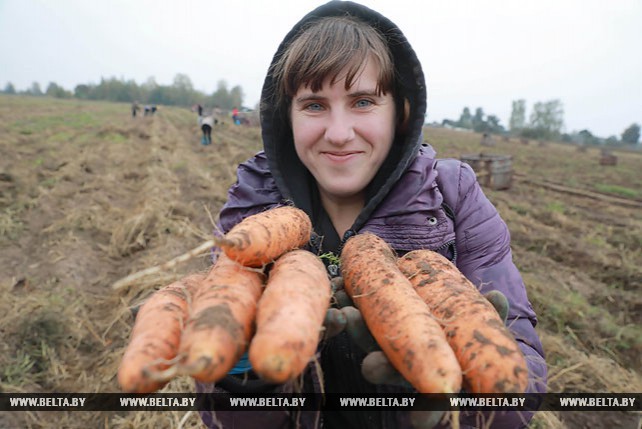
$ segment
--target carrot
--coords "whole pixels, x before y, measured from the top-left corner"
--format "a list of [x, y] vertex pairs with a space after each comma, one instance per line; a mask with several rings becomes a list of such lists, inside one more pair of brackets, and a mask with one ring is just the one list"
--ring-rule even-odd
[[181, 338], [180, 353], [184, 357], [180, 362], [178, 372], [203, 382], [216, 382], [228, 373], [246, 350], [253, 331], [257, 303], [262, 292], [264, 277], [262, 273], [242, 266], [228, 258], [225, 254], [221, 254], [195, 294], [189, 317]]
[[314, 254], [306, 250], [292, 250], [278, 258], [270, 272], [265, 290], [260, 300], [256, 318], [257, 330], [249, 349], [249, 358], [255, 372], [263, 379], [275, 383], [282, 383], [297, 377], [304, 369], [314, 355], [319, 341], [324, 319], [330, 304], [331, 292], [330, 282], [323, 262]]
[[525, 391], [529, 379], [525, 359], [511, 333], [506, 327], [495, 309], [470, 281], [449, 261], [440, 254], [427, 250], [411, 251], [399, 259], [398, 264], [402, 272], [408, 277], [420, 296], [425, 301], [432, 312], [442, 323], [449, 343], [456, 355], [464, 373], [464, 387], [475, 393], [521, 393]]
[[287, 251], [301, 247], [309, 241], [312, 230], [311, 221], [305, 212], [295, 207], [287, 206], [279, 206], [248, 217], [236, 225], [223, 237], [215, 238], [215, 243], [232, 259], [245, 266], [254, 267], [262, 267], [271, 262]]
[[118, 381], [121, 387], [125, 392], [150, 393], [163, 387], [170, 379], [157, 379], [151, 375], [165, 371], [177, 356], [181, 332], [187, 318], [188, 304], [188, 298], [204, 276], [195, 274], [160, 289], [150, 296], [140, 308], [130, 335], [130, 341], [123, 356], [118, 372]]
[[360, 311], [367, 326], [390, 362], [412, 386], [422, 393], [454, 393], [460, 390], [462, 379], [461, 369], [440, 325], [431, 315], [426, 305], [417, 294], [408, 280], [401, 272], [396, 264], [396, 255], [385, 241], [371, 233], [363, 233], [350, 238], [345, 244], [341, 254], [341, 268], [346, 290]]

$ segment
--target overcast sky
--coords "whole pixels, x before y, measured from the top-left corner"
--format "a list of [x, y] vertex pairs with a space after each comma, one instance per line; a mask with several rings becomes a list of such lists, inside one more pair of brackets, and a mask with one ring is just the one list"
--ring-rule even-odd
[[[527, 103], [527, 117], [534, 102], [560, 99], [564, 107], [565, 132], [587, 129], [601, 137], [618, 136], [632, 123], [642, 124], [642, 0], [362, 0], [364, 4], [386, 15], [401, 28], [415, 49], [423, 65], [428, 85], [428, 120], [457, 119], [465, 106], [499, 116], [501, 124], [507, 127], [513, 100], [524, 98]], [[158, 84], [170, 85], [177, 73], [188, 74], [197, 90], [212, 93], [220, 80], [225, 80], [230, 88], [239, 84], [244, 90], [246, 107], [254, 107], [258, 101], [264, 76], [274, 51], [289, 29], [306, 13], [325, 1], [301, 0], [0, 0], [0, 89], [10, 82], [20, 91], [38, 81], [43, 91], [52, 80], [70, 91], [79, 83], [99, 83], [101, 77], [134, 80], [140, 85], [153, 76]]]

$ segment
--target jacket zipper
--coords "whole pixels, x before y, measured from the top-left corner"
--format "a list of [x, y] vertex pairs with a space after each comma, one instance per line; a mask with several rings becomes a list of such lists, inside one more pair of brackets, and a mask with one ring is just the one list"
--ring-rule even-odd
[[437, 248], [435, 251], [441, 251], [447, 249], [447, 248], [452, 247], [452, 251], [453, 257], [449, 260], [454, 264], [456, 264], [457, 254], [457, 250], [455, 244], [456, 240], [450, 240]]
[[[343, 247], [346, 241], [353, 236], [356, 235], [355, 230], [350, 229], [345, 232], [340, 244], [338, 252], [340, 254]], [[327, 270], [331, 278], [340, 276], [340, 267], [335, 264], [330, 264], [327, 266]]]

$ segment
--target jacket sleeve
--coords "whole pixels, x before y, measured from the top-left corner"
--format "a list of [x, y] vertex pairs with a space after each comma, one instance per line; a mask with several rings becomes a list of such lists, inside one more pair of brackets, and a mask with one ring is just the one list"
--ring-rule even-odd
[[[462, 273], [484, 293], [494, 290], [502, 292], [509, 300], [509, 311], [506, 324], [516, 339], [526, 359], [529, 373], [529, 382], [526, 393], [542, 393], [546, 391], [547, 368], [541, 343], [535, 328], [537, 321], [536, 315], [528, 299], [525, 285], [519, 272], [512, 259], [510, 244], [510, 236], [507, 226], [493, 205], [484, 194], [470, 165], [459, 163], [459, 181], [457, 202], [454, 208], [455, 213], [457, 258], [456, 264]], [[494, 414], [491, 428], [514, 428], [525, 427], [534, 413], [507, 412]], [[481, 416], [471, 416], [470, 424]]]
[[263, 152], [259, 152], [254, 157], [238, 166], [237, 171], [237, 181], [229, 188], [226, 202], [222, 208], [219, 217], [219, 223], [222, 234], [227, 232], [244, 218], [284, 202], [282, 197], [268, 169], [267, 160]]

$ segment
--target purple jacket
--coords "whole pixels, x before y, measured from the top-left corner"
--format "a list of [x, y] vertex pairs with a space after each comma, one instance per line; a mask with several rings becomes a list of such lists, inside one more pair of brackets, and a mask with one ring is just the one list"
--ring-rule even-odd
[[[219, 226], [224, 233], [246, 217], [274, 206], [289, 203], [306, 211], [312, 220], [314, 231], [309, 250], [323, 253], [330, 251], [338, 254], [343, 243], [352, 235], [369, 231], [383, 238], [400, 254], [416, 249], [431, 249], [439, 252], [453, 261], [466, 277], [485, 293], [496, 288], [508, 298], [510, 306], [507, 324], [525, 355], [529, 370], [529, 392], [545, 392], [547, 371], [541, 344], [534, 328], [537, 322], [522, 279], [512, 260], [509, 231], [495, 208], [483, 193], [470, 166], [453, 159], [436, 159], [434, 150], [421, 142], [426, 109], [426, 87], [421, 65], [407, 40], [397, 26], [385, 17], [363, 6], [347, 1], [331, 1], [306, 15], [288, 34], [274, 55], [276, 60], [302, 27], [319, 17], [350, 14], [380, 29], [389, 45], [399, 82], [394, 92], [408, 103], [410, 115], [406, 128], [396, 136], [389, 156], [366, 189], [366, 204], [349, 231], [342, 237], [338, 236], [320, 204], [314, 180], [295, 153], [287, 112], [278, 104], [273, 77], [268, 73], [264, 83], [261, 104], [261, 122], [264, 150], [238, 167], [236, 183], [230, 188], [227, 201], [220, 213]], [[251, 392], [320, 392], [323, 384], [324, 391], [345, 392], [396, 392], [401, 388], [368, 384], [361, 375], [360, 366], [364, 354], [343, 333], [319, 346], [318, 361], [323, 372], [323, 381], [313, 363], [308, 367], [299, 386], [289, 384], [273, 386], [256, 379], [242, 380], [229, 375], [215, 385], [196, 383], [198, 392], [225, 392], [240, 394]], [[283, 412], [218, 412], [201, 412], [204, 423], [211, 428], [311, 428], [320, 427], [401, 429], [410, 428], [408, 413], [400, 412], [319, 414], [313, 411], [292, 415]], [[532, 416], [513, 413], [494, 414], [491, 428], [523, 428]], [[461, 416], [462, 427], [474, 426], [483, 416]]]
[[[505, 294], [510, 304], [507, 325], [518, 341], [529, 366], [529, 392], [545, 392], [546, 370], [541, 343], [534, 329], [536, 316], [528, 300], [522, 279], [512, 260], [509, 231], [494, 207], [484, 195], [470, 166], [455, 160], [434, 160], [431, 147], [423, 147], [414, 161], [392, 190], [358, 232], [370, 231], [383, 238], [401, 254], [411, 250], [426, 248], [437, 251], [455, 260], [457, 267], [484, 293], [496, 289]], [[261, 152], [238, 168], [238, 181], [230, 190], [228, 200], [219, 218], [222, 228], [225, 232], [245, 217], [285, 201], [268, 170], [265, 154]], [[500, 417], [495, 415], [493, 428], [518, 428], [531, 416], [520, 416], [515, 413], [508, 413]], [[238, 426], [223, 427], [253, 427], [242, 422], [253, 414], [245, 412], [235, 416], [219, 413], [218, 419], [223, 421], [234, 420]], [[283, 422], [274, 426], [267, 426], [265, 414], [260, 416], [260, 427], [287, 428], [290, 421], [289, 416], [277, 415]], [[310, 383], [316, 389], [319, 383], [311, 365], [309, 377], [314, 379]], [[400, 412], [396, 424], [389, 427], [401, 428], [405, 418]], [[199, 385], [199, 391], [214, 391], [214, 386]], [[278, 386], [278, 391], [291, 392], [294, 386]], [[454, 222], [444, 206], [444, 199], [454, 213]], [[209, 416], [204, 415], [204, 421], [209, 422]]]

